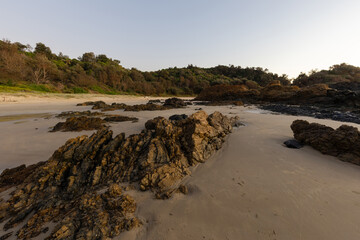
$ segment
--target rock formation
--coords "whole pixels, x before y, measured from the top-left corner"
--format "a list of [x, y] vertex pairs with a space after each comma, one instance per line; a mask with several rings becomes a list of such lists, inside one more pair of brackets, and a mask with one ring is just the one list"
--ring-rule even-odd
[[326, 154], [338, 157], [340, 160], [360, 165], [360, 133], [357, 128], [351, 126], [345, 125], [341, 126], [335, 130], [330, 127], [316, 123], [310, 123], [306, 121], [302, 120], [296, 120], [291, 124], [291, 129], [293, 130], [295, 139], [299, 141], [300, 143], [312, 146], [313, 148], [318, 150], [324, 154]]
[[250, 89], [245, 85], [227, 85], [221, 84], [223, 85], [216, 85], [206, 88], [197, 96], [195, 100], [202, 101], [213, 101], [217, 102], [224, 101], [233, 101], [251, 99], [251, 102], [256, 102], [260, 95], [260, 92], [256, 89]]
[[[15, 233], [19, 239], [26, 239], [40, 235], [44, 238], [51, 239], [104, 239], [113, 237], [140, 224], [139, 220], [133, 216], [136, 206], [134, 200], [129, 196], [123, 193], [119, 184], [125, 182], [136, 183], [141, 191], [150, 190], [154, 192], [157, 198], [168, 198], [178, 189], [182, 178], [190, 173], [189, 167], [204, 162], [217, 150], [221, 147], [227, 134], [231, 132], [233, 123], [238, 119], [234, 118], [229, 119], [218, 112], [208, 115], [202, 110], [185, 119], [176, 121], [171, 121], [161, 117], [150, 120], [145, 124], [146, 129], [140, 133], [126, 138], [123, 133], [113, 137], [111, 131], [105, 127], [89, 137], [83, 136], [68, 140], [65, 145], [59, 148], [48, 161], [34, 169], [26, 178], [16, 182], [17, 186], [9, 200], [0, 202], [0, 221], [5, 223], [4, 228], [5, 234], [11, 235], [11, 229], [23, 222], [26, 224]], [[55, 227], [48, 228], [48, 222], [54, 223]], [[186, 188], [180, 186], [180, 191], [187, 193]], [[0, 176], [0, 184], [5, 181]]]
[[139, 119], [135, 117], [131, 117], [119, 115], [110, 115], [106, 116], [103, 120], [107, 122], [121, 122], [128, 121], [137, 122], [138, 120]]
[[[88, 117], [84, 116], [78, 117], [73, 117], [67, 118], [65, 122], [60, 122], [55, 125], [51, 131], [51, 132], [62, 131], [73, 131], [94, 130], [98, 130], [103, 128], [107, 126], [103, 123], [112, 122], [119, 122], [130, 121], [134, 122], [138, 121], [138, 118], [119, 115], [106, 115], [106, 117], [102, 119], [98, 117]], [[91, 116], [91, 114], [88, 115]], [[68, 114], [63, 114], [66, 115]]]
[[356, 109], [351, 110], [351, 109], [338, 108], [334, 107], [322, 107], [302, 105], [298, 105], [276, 104], [265, 104], [260, 106], [261, 109], [268, 110], [274, 112], [298, 116], [308, 116], [320, 119], [331, 119], [337, 121], [347, 122], [351, 122], [360, 124], [360, 111]]
[[166, 110], [174, 108], [179, 108], [184, 107], [191, 104], [186, 102], [181, 99], [177, 98], [168, 98], [170, 99], [166, 99], [163, 105], [157, 104], [154, 103], [162, 103], [159, 101], [155, 100], [151, 100], [146, 104], [131, 105], [127, 105], [123, 103], [113, 103], [110, 105], [102, 101], [90, 102], [86, 102], [77, 104], [77, 106], [94, 106], [91, 108], [96, 110], [99, 109], [103, 111], [111, 111], [124, 109], [124, 111], [149, 111]]
[[98, 112], [94, 112], [87, 110], [89, 111], [73, 111], [63, 112], [55, 116], [58, 118], [63, 118], [76, 117], [85, 116], [90, 117], [94, 117], [103, 116], [104, 114], [105, 113]]
[[145, 104], [131, 105], [127, 105], [124, 109], [124, 111], [152, 111], [167, 110], [173, 108], [169, 106], [165, 106], [149, 103]]
[[60, 122], [55, 125], [51, 131], [51, 132], [62, 131], [74, 131], [93, 130], [97, 130], [102, 128], [106, 125], [103, 124], [105, 121], [100, 118], [90, 118], [83, 116], [79, 117], [73, 117], [67, 118], [65, 122]]
[[187, 104], [184, 100], [177, 98], [173, 97], [175, 98], [172, 98], [166, 99], [163, 106], [171, 107], [172, 108], [181, 108], [187, 106]]
[[223, 102], [236, 100], [245, 102], [246, 103], [279, 103], [295, 105], [308, 105], [312, 106], [315, 105], [323, 107], [343, 107], [356, 108], [360, 107], [360, 95], [358, 92], [346, 90], [339, 90], [330, 88], [325, 84], [316, 84], [301, 88], [297, 86], [282, 86], [279, 81], [273, 81], [272, 83], [264, 87], [256, 89], [250, 89], [243, 85], [217, 85], [204, 89], [195, 100], [216, 102], [223, 101]]

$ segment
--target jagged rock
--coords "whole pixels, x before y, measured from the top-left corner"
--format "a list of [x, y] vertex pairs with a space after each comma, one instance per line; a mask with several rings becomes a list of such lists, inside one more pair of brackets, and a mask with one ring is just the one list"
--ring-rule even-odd
[[123, 103], [113, 103], [110, 105], [102, 101], [92, 102], [88, 102], [77, 104], [77, 106], [86, 106], [93, 105], [92, 109], [99, 109], [103, 111], [110, 111], [124, 109], [124, 111], [149, 111], [166, 110], [174, 108], [179, 108], [187, 106], [185, 105], [190, 105], [193, 103], [188, 103], [178, 98], [168, 98], [170, 99], [166, 99], [164, 104], [163, 105], [153, 104], [156, 103], [160, 103], [160, 100], [151, 100], [146, 104], [131, 105], [127, 105]]
[[287, 105], [281, 104], [267, 104], [265, 105], [261, 105], [260, 108], [266, 110], [292, 115], [299, 116], [308, 116], [320, 119], [330, 119], [338, 121], [347, 122], [352, 122], [360, 124], [360, 113], [358, 110], [354, 110], [350, 111], [343, 108], [329, 107], [304, 106]]
[[74, 131], [93, 130], [97, 130], [102, 128], [105, 126], [103, 125], [104, 121], [100, 118], [90, 118], [83, 116], [81, 117], [75, 117], [67, 118], [65, 122], [60, 122], [56, 124], [50, 132], [63, 131]]
[[58, 118], [62, 118], [77, 117], [84, 116], [91, 117], [102, 116], [105, 114], [100, 112], [83, 111], [82, 112], [78, 111], [69, 111], [67, 112], [63, 112], [55, 116]]
[[88, 101], [86, 102], [77, 104], [76, 106], [92, 106], [101, 104], [105, 104], [105, 102], [101, 101], [94, 101], [96, 102], [92, 101]]
[[351, 126], [343, 125], [335, 130], [333, 128], [323, 125], [315, 123], [310, 123], [306, 121], [302, 120], [296, 120], [291, 124], [291, 129], [293, 130], [295, 139], [299, 141], [300, 143], [309, 145], [318, 150], [324, 154], [326, 154], [338, 157], [340, 160], [360, 165], [360, 133], [357, 128]]
[[26, 167], [26, 165], [24, 164], [14, 168], [10, 169], [6, 169], [1, 173], [0, 178], [0, 190], [2, 191], [10, 187], [23, 183], [28, 176], [36, 169], [43, 165], [46, 162], [38, 162], [40, 163], [30, 165]]
[[244, 105], [242, 101], [238, 100], [239, 101], [213, 101], [201, 102], [197, 102], [197, 105], [201, 105], [212, 106], [224, 106], [229, 105], [242, 106]]
[[149, 103], [148, 104], [130, 105], [126, 106], [124, 109], [124, 111], [150, 111], [167, 110], [171, 108], [168, 106], [163, 106], [155, 104]]
[[284, 145], [289, 148], [299, 149], [303, 147], [304, 146], [297, 141], [292, 139], [290, 140], [288, 140], [284, 142]]
[[152, 103], [150, 104], [161, 103], [161, 100], [157, 99], [153, 100], [149, 100], [148, 103], [148, 104]]
[[[133, 215], [137, 206], [132, 198], [122, 193], [121, 188], [117, 183], [126, 182], [137, 182], [141, 190], [152, 190], [158, 198], [168, 198], [177, 189], [182, 178], [190, 173], [190, 167], [205, 161], [217, 150], [221, 147], [227, 134], [231, 132], [235, 118], [230, 119], [217, 112], [210, 115], [200, 111], [181, 121], [171, 121], [161, 117], [150, 120], [145, 124], [146, 128], [143, 132], [125, 138], [123, 133], [113, 137], [111, 131], [105, 127], [89, 137], [83, 136], [68, 140], [65, 145], [59, 148], [48, 161], [35, 169], [23, 182], [18, 185], [9, 200], [0, 204], [0, 221], [5, 222], [4, 231], [9, 231], [29, 217], [17, 233], [19, 239], [26, 239], [37, 236], [46, 230], [45, 223], [54, 222], [56, 226], [51, 231], [48, 239], [103, 239], [115, 237], [123, 231], [128, 230], [141, 224]], [[99, 193], [101, 189], [108, 189], [103, 193]]]
[[94, 105], [92, 109], [96, 110], [107, 111], [111, 111], [125, 109], [127, 105], [123, 103], [113, 103], [110, 105], [103, 102], [99, 102], [99, 103]]
[[295, 85], [289, 86], [282, 86], [279, 81], [275, 81], [265, 87], [255, 89], [251, 89], [244, 85], [217, 85], [206, 88], [197, 96], [195, 100], [215, 102], [224, 102], [236, 100], [242, 101], [246, 103], [280, 103], [294, 105], [310, 106], [331, 107], [336, 107], [340, 108], [345, 107], [356, 109], [360, 106], [360, 94], [357, 90], [357, 85], [354, 85], [354, 91], [351, 87], [346, 89], [344, 85], [332, 85], [334, 89], [325, 84], [316, 84], [301, 88]]
[[94, 103], [92, 109], [96, 110], [107, 111], [111, 111], [124, 109], [124, 111], [150, 111], [163, 110], [167, 110], [173, 108], [170, 106], [164, 106], [151, 103], [134, 105], [127, 105], [123, 103], [113, 103], [110, 105], [102, 101], [99, 101]]
[[132, 122], [138, 121], [138, 118], [134, 117], [123, 116], [119, 115], [111, 115], [113, 116], [108, 116], [103, 119], [104, 121], [109, 122], [119, 122], [130, 121], [134, 121]]
[[183, 114], [176, 114], [171, 116], [170, 115], [169, 120], [177, 121], [186, 119], [188, 116], [189, 115]]
[[1, 236], [0, 239], [1, 240], [5, 240], [12, 236], [13, 232], [8, 232], [10, 233], [7, 233]]
[[178, 98], [168, 98], [170, 99], [166, 99], [165, 102], [163, 106], [167, 106], [173, 108], [181, 108], [187, 106], [187, 103], [183, 101], [185, 100], [183, 100]]

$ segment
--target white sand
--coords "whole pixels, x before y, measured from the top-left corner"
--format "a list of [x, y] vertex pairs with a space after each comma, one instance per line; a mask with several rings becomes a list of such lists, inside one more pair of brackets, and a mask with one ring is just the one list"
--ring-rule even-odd
[[[201, 107], [209, 114], [216, 110], [228, 115], [239, 115], [246, 126], [235, 130], [228, 138], [222, 149], [204, 164], [199, 165], [192, 175], [184, 180], [190, 191], [188, 195], [177, 194], [170, 200], [156, 200], [150, 192], [141, 193], [134, 191], [128, 192], [136, 198], [138, 205], [137, 215], [145, 223], [141, 228], [123, 234], [117, 239], [235, 239], [305, 239], [337, 239], [360, 240], [360, 167], [349, 163], [344, 163], [331, 156], [323, 155], [310, 147], [299, 149], [289, 149], [282, 146], [282, 142], [293, 137], [290, 125], [294, 119], [303, 119], [328, 125], [332, 127], [337, 127], [344, 123], [328, 120], [323, 120], [301, 117], [257, 113], [256, 109], [250, 109], [243, 107]], [[54, 125], [59, 119], [41, 119], [27, 118], [20, 120], [0, 122], [0, 171], [6, 167], [13, 167], [23, 163], [29, 164], [48, 159], [52, 152], [64, 143], [68, 138], [87, 133], [47, 133], [48, 128]], [[51, 100], [46, 102], [36, 102], [0, 105], [0, 116], [23, 113], [55, 113], [67, 110], [86, 110], [91, 107], [74, 107], [75, 101], [68, 102]], [[140, 121], [136, 123], [123, 122], [111, 125], [115, 133], [124, 131], [128, 134], [140, 132], [146, 120], [158, 116], [167, 117], [176, 113], [192, 114], [198, 106], [190, 106], [189, 108], [154, 112], [126, 112], [122, 114], [139, 117]], [[128, 104], [146, 102], [148, 99], [130, 98], [122, 100]], [[107, 98], [108, 102], [118, 101]], [[122, 113], [121, 110], [110, 113]], [[358, 124], [348, 124], [358, 127]]]

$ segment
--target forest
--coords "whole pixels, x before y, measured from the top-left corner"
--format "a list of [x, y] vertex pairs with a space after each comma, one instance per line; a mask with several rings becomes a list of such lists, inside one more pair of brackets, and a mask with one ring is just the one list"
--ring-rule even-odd
[[192, 65], [182, 68], [173, 67], [156, 71], [141, 71], [135, 68], [128, 69], [123, 67], [118, 59], [113, 59], [103, 54], [96, 54], [88, 51], [78, 58], [72, 58], [62, 53], [54, 54], [50, 48], [43, 43], [37, 43], [35, 47], [17, 42], [12, 43], [8, 40], [0, 40], [0, 91], [34, 91], [68, 93], [91, 93], [114, 94], [134, 94], [164, 96], [168, 95], [191, 96], [197, 95], [205, 88], [218, 84], [235, 85], [244, 84], [252, 88], [263, 87], [277, 79], [283, 85], [289, 85], [293, 84], [301, 87], [319, 83], [334, 84], [332, 83], [360, 82], [360, 68], [345, 64], [335, 65], [328, 70], [312, 71], [308, 74], [301, 73], [293, 82], [285, 75], [274, 74], [265, 69], [258, 67], [243, 67], [231, 65], [227, 66], [221, 65], [209, 68], [203, 68]]
[[3, 39], [0, 43], [0, 91], [37, 91], [71, 93], [92, 93], [115, 94], [168, 95], [195, 95], [208, 86], [219, 84], [243, 84], [264, 86], [274, 80], [278, 80], [285, 85], [291, 84], [286, 75], [281, 76], [271, 73], [267, 69], [257, 68], [244, 68], [237, 66], [218, 66], [210, 68], [202, 68], [192, 65], [182, 68], [177, 67], [148, 72], [140, 71], [135, 68], [127, 69], [122, 66], [119, 60], [110, 58], [104, 54], [97, 55], [92, 52], [87, 52], [77, 58], [70, 58], [62, 53], [54, 54], [49, 47], [42, 43], [37, 43], [35, 47], [17, 42], [12, 43]]

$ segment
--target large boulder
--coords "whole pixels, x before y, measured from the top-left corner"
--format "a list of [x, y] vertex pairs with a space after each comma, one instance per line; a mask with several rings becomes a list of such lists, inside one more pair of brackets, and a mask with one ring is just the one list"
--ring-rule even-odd
[[336, 130], [330, 127], [316, 123], [310, 123], [306, 121], [302, 120], [296, 120], [291, 124], [291, 129], [293, 130], [295, 139], [304, 144], [309, 145], [323, 153], [326, 154], [338, 157], [340, 160], [360, 165], [360, 133], [357, 128], [347, 125], [343, 125], [336, 129]]

